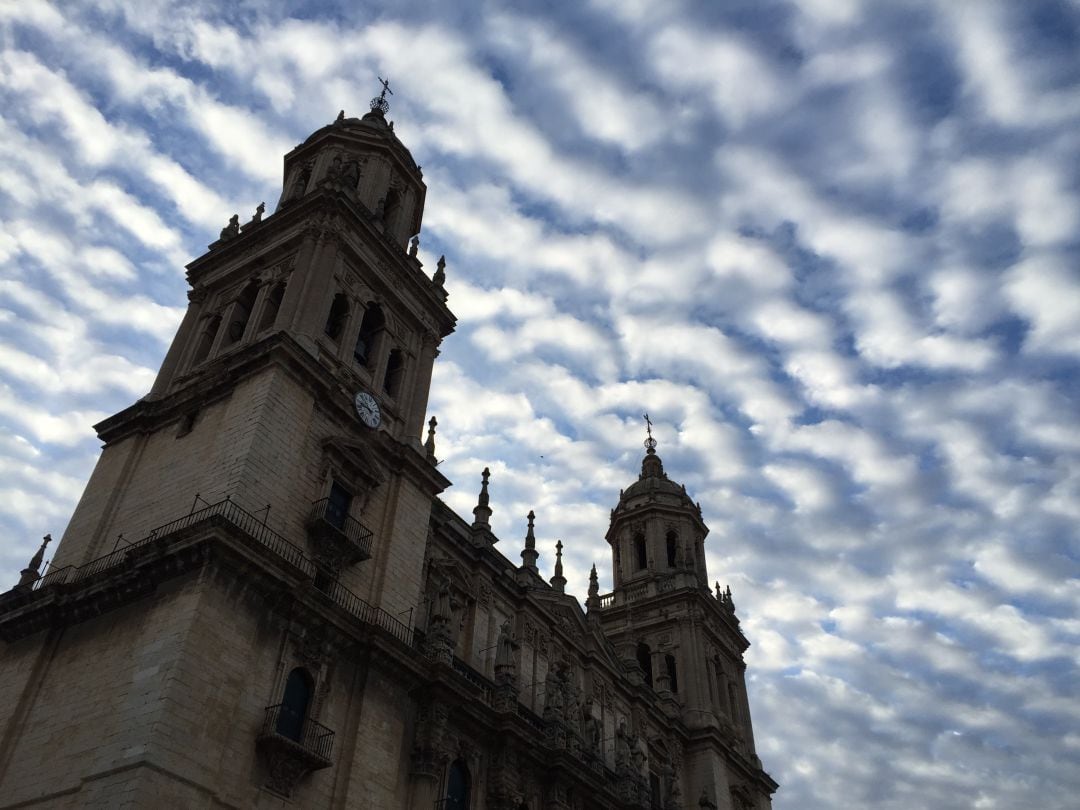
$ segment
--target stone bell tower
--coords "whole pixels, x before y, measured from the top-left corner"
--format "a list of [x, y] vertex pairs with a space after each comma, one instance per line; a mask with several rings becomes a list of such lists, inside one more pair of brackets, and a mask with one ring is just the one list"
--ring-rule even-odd
[[45, 575], [34, 558], [21, 586], [0, 596], [0, 684], [0, 806], [101, 807], [282, 807], [308, 773], [341, 765], [309, 787], [303, 806], [369, 806], [373, 794], [396, 795], [398, 767], [389, 753], [406, 733], [395, 679], [367, 665], [372, 660], [411, 660], [411, 609], [418, 603], [432, 501], [449, 483], [434, 466], [434, 426], [421, 444], [433, 361], [456, 322], [446, 303], [444, 259], [428, 274], [416, 254], [426, 191], [421, 171], [387, 120], [386, 86], [361, 119], [340, 114], [285, 156], [282, 195], [272, 215], [260, 204], [247, 223], [234, 215], [205, 254], [188, 264], [189, 306], [149, 394], [96, 426], [104, 449]]
[[262, 204], [246, 224], [234, 216], [205, 254], [188, 265], [189, 307], [149, 395], [96, 427], [106, 446], [57, 552], [53, 567], [78, 566], [137, 539], [142, 533], [181, 514], [225, 499], [283, 529], [303, 534], [317, 510], [328, 523], [348, 523], [354, 542], [341, 543], [334, 525], [326, 532], [307, 530], [312, 555], [371, 601], [381, 602], [386, 581], [397, 581], [399, 593], [385, 593], [389, 606], [414, 604], [419, 585], [415, 580], [422, 561], [426, 516], [431, 497], [447, 485], [420, 445], [433, 363], [441, 340], [454, 329], [454, 318], [446, 306], [444, 260], [429, 278], [416, 254], [426, 189], [420, 169], [385, 118], [386, 100], [380, 95], [361, 119], [340, 115], [285, 156], [283, 189], [276, 212], [264, 218]]
[[612, 551], [614, 592], [598, 599], [600, 624], [626, 664], [670, 717], [680, 719], [691, 736], [684, 755], [691, 784], [702, 784], [717, 808], [767, 808], [776, 785], [763, 771], [755, 750], [744, 676], [743, 652], [750, 646], [739, 627], [730, 590], [709, 589], [703, 544], [708, 533], [699, 505], [690, 498], [685, 487], [666, 476], [650, 421], [639, 479], [622, 491], [606, 536]]

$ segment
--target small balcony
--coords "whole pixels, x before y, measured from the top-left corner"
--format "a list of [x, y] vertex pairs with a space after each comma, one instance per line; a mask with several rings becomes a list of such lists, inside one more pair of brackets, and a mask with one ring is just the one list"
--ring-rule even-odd
[[315, 557], [325, 567], [336, 572], [347, 566], [370, 558], [373, 539], [373, 533], [358, 521], [348, 515], [346, 510], [329, 497], [314, 501], [308, 518], [307, 528], [314, 547]]
[[334, 737], [333, 731], [310, 719], [299, 716], [283, 704], [266, 707], [263, 724], [256, 741], [256, 746], [265, 758], [269, 773], [268, 786], [274, 791], [288, 798], [303, 777], [309, 773], [332, 765], [331, 757]]

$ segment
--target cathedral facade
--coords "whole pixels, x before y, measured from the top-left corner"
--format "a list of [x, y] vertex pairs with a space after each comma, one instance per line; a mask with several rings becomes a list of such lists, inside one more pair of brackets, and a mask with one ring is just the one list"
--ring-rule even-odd
[[776, 787], [756, 756], [744, 677], [746, 648], [730, 592], [708, 584], [701, 507], [666, 473], [651, 435], [639, 470], [614, 503], [609, 530], [614, 590], [601, 595], [594, 566], [585, 605], [566, 593], [560, 558], [549, 581], [540, 577], [531, 512], [522, 551], [507, 556], [492, 531], [487, 469], [471, 517], [458, 516], [437, 497], [450, 483], [436, 468], [434, 418], [425, 424], [429, 384], [439, 345], [456, 324], [447, 304], [444, 262], [429, 276], [416, 255], [426, 190], [420, 168], [394, 133], [381, 96], [361, 119], [340, 116], [285, 156], [282, 194], [273, 215], [231, 220], [208, 252], [188, 265], [189, 307], [149, 395], [95, 427], [105, 446], [47, 572], [43, 545], [0, 604], [0, 808], [352, 808], [364, 810], [625, 810], [632, 808], [765, 810]]

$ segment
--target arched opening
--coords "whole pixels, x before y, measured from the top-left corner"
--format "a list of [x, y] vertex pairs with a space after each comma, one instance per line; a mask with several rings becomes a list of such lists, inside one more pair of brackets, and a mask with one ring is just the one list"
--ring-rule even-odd
[[663, 806], [662, 802], [661, 783], [659, 775], [651, 772], [649, 775], [650, 805], [650, 809], [662, 810]]
[[636, 533], [633, 538], [634, 557], [636, 565], [636, 570], [644, 570], [647, 566], [647, 553], [645, 537], [642, 533]]
[[471, 781], [469, 771], [465, 762], [459, 758], [450, 765], [447, 784], [447, 792], [445, 806], [447, 810], [468, 810], [470, 798]]
[[401, 206], [401, 194], [396, 188], [390, 188], [386, 194], [383, 212], [383, 221], [388, 229], [392, 230], [395, 225]]
[[667, 564], [669, 568], [675, 568], [678, 555], [678, 534], [674, 531], [669, 531], [666, 536], [666, 542]]
[[636, 650], [636, 659], [643, 673], [645, 682], [649, 687], [653, 687], [652, 656], [651, 651], [648, 645], [644, 643], [638, 643]]
[[364, 313], [354, 348], [353, 356], [355, 361], [364, 367], [371, 368], [374, 364], [376, 343], [385, 326], [385, 318], [379, 304], [371, 304]]
[[727, 691], [730, 717], [735, 723], [739, 722], [741, 716], [741, 712], [738, 703], [736, 690], [734, 684], [729, 682], [727, 685]]
[[678, 689], [677, 664], [674, 655], [669, 654], [665, 656], [665, 667], [668, 678], [671, 691], [677, 693]]
[[207, 321], [205, 326], [201, 333], [192, 358], [192, 364], [197, 365], [206, 359], [209, 355], [222, 320], [220, 315], [216, 315]]
[[392, 349], [389, 354], [383, 385], [384, 391], [393, 398], [397, 398], [401, 388], [401, 382], [404, 375], [404, 361], [402, 353], [399, 349]]
[[260, 332], [273, 327], [282, 303], [286, 286], [286, 282], [279, 282], [269, 291], [258, 328]]
[[302, 738], [304, 721], [306, 717], [313, 686], [312, 680], [309, 674], [303, 668], [295, 668], [288, 675], [275, 729], [277, 733], [289, 739], [300, 742]]
[[232, 345], [240, 341], [244, 334], [254, 305], [258, 290], [258, 286], [254, 281], [245, 286], [233, 304], [227, 333], [225, 337], [225, 345]]
[[336, 341], [338, 340], [344, 328], [349, 312], [349, 306], [347, 296], [343, 293], [337, 293], [334, 298], [329, 312], [324, 330], [327, 336]]

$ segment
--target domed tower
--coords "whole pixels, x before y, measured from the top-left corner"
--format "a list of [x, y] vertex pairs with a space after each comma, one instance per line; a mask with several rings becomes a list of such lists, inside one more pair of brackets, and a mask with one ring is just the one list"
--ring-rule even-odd
[[639, 479], [621, 492], [619, 502], [612, 512], [606, 539], [613, 549], [613, 577], [616, 599], [630, 590], [637, 594], [650, 583], [662, 582], [666, 588], [697, 586], [708, 590], [704, 553], [704, 542], [708, 529], [702, 520], [700, 507], [691, 500], [684, 486], [672, 481], [664, 471], [662, 460], [656, 451], [657, 442], [651, 435], [651, 424]]
[[684, 749], [687, 787], [697, 793], [703, 789], [719, 807], [767, 808], [776, 784], [763, 770], [755, 752], [746, 686], [743, 654], [750, 645], [740, 628], [729, 589], [710, 590], [703, 546], [708, 532], [700, 508], [681, 485], [667, 476], [649, 425], [639, 479], [622, 491], [606, 536], [612, 551], [614, 592], [594, 599], [601, 627], [644, 690], [645, 699], [656, 699], [671, 718], [680, 720], [690, 735]]

